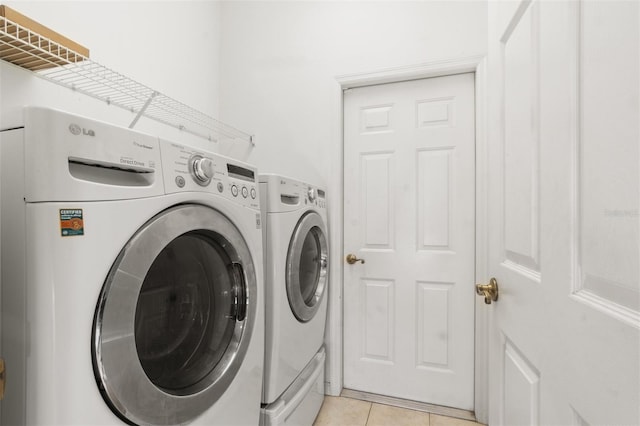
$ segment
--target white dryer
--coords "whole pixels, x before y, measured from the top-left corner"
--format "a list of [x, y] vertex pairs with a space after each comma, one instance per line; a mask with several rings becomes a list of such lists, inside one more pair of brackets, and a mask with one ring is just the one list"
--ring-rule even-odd
[[287, 424], [311, 424], [319, 411], [324, 395], [324, 352], [323, 345], [327, 307], [328, 271], [328, 246], [326, 192], [321, 188], [292, 179], [276, 175], [259, 175], [263, 216], [265, 259], [266, 314], [265, 360], [262, 425]]
[[26, 108], [24, 127], [0, 132], [2, 200], [1, 204], [2, 344], [8, 380], [0, 423], [7, 425], [75, 424], [204, 425], [256, 425], [259, 421], [264, 346], [262, 248], [256, 170], [246, 164], [122, 128], [44, 108]]

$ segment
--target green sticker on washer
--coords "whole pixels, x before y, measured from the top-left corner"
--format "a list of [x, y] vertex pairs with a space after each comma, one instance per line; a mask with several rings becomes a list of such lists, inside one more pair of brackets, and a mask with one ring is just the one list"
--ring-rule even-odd
[[61, 234], [63, 237], [70, 236], [80, 236], [84, 235], [83, 209], [59, 209], [60, 222]]

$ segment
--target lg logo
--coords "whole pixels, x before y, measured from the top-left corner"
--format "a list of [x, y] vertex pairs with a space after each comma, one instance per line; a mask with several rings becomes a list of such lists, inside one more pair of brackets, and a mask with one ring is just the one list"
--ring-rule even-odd
[[74, 123], [73, 123], [69, 125], [69, 131], [74, 135], [80, 135], [80, 134], [94, 137], [95, 136], [95, 132], [93, 130], [89, 129], [82, 128], [82, 127]]

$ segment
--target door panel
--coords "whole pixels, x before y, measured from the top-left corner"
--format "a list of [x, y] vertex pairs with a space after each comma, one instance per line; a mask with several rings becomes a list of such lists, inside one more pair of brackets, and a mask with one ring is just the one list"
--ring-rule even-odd
[[490, 424], [590, 424], [640, 424], [640, 376], [639, 254], [639, 128], [639, 4], [635, 2], [521, 2], [489, 2], [489, 93], [489, 161], [490, 275], [497, 277], [500, 292], [498, 301], [485, 308], [490, 310]]
[[537, 51], [535, 43], [538, 30], [537, 8], [534, 6], [526, 9], [511, 31], [506, 34], [502, 40], [504, 55], [504, 103], [505, 125], [504, 154], [505, 158], [503, 191], [505, 216], [504, 229], [504, 245], [507, 261], [511, 262], [513, 267], [523, 270], [535, 277], [539, 275], [538, 226], [539, 221], [538, 200], [539, 173], [538, 162], [539, 139], [537, 131], [539, 100], [539, 93], [537, 73]]
[[345, 266], [344, 310], [344, 386], [355, 390], [473, 410], [474, 315], [475, 175], [474, 74], [459, 75], [352, 89], [345, 92], [345, 254], [352, 253], [366, 262]]
[[535, 425], [539, 424], [538, 414], [539, 412], [539, 390], [540, 374], [535, 368], [517, 349], [514, 345], [509, 342], [505, 342], [504, 351], [504, 425], [513, 425], [528, 424]]
[[450, 202], [451, 180], [451, 166], [453, 150], [448, 148], [417, 151], [418, 197], [418, 233], [417, 250], [429, 250], [434, 249], [451, 250], [450, 239], [450, 227], [451, 207]]
[[381, 152], [381, 153], [361, 154], [361, 160], [362, 180], [361, 184], [363, 198], [361, 202], [363, 212], [361, 217], [366, 219], [363, 227], [362, 246], [371, 249], [393, 249], [393, 243], [395, 236], [394, 212], [392, 208], [393, 188], [391, 180], [393, 175], [392, 166], [393, 154]]
[[[579, 54], [578, 72], [580, 79], [580, 102], [579, 119], [580, 147], [578, 187], [580, 202], [580, 267], [582, 274], [578, 283], [579, 289], [599, 297], [604, 308], [611, 309], [618, 305], [640, 313], [640, 273], [637, 260], [640, 256], [638, 244], [639, 223], [638, 202], [640, 187], [638, 176], [638, 142], [640, 138], [638, 123], [638, 90], [640, 70], [638, 63], [638, 6], [633, 4], [617, 4], [615, 8], [596, 2], [584, 2], [572, 12], [579, 21], [580, 32], [578, 36]], [[626, 84], [610, 84], [613, 76]], [[610, 262], [610, 257], [618, 258], [619, 262]], [[616, 22], [606, 26], [605, 22]]]

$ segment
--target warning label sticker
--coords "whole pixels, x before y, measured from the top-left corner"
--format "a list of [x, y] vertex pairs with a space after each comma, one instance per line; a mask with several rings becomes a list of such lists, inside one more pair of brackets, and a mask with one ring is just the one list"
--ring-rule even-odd
[[60, 209], [59, 212], [60, 218], [60, 222], [61, 234], [63, 237], [70, 236], [79, 236], [84, 235], [83, 209]]

